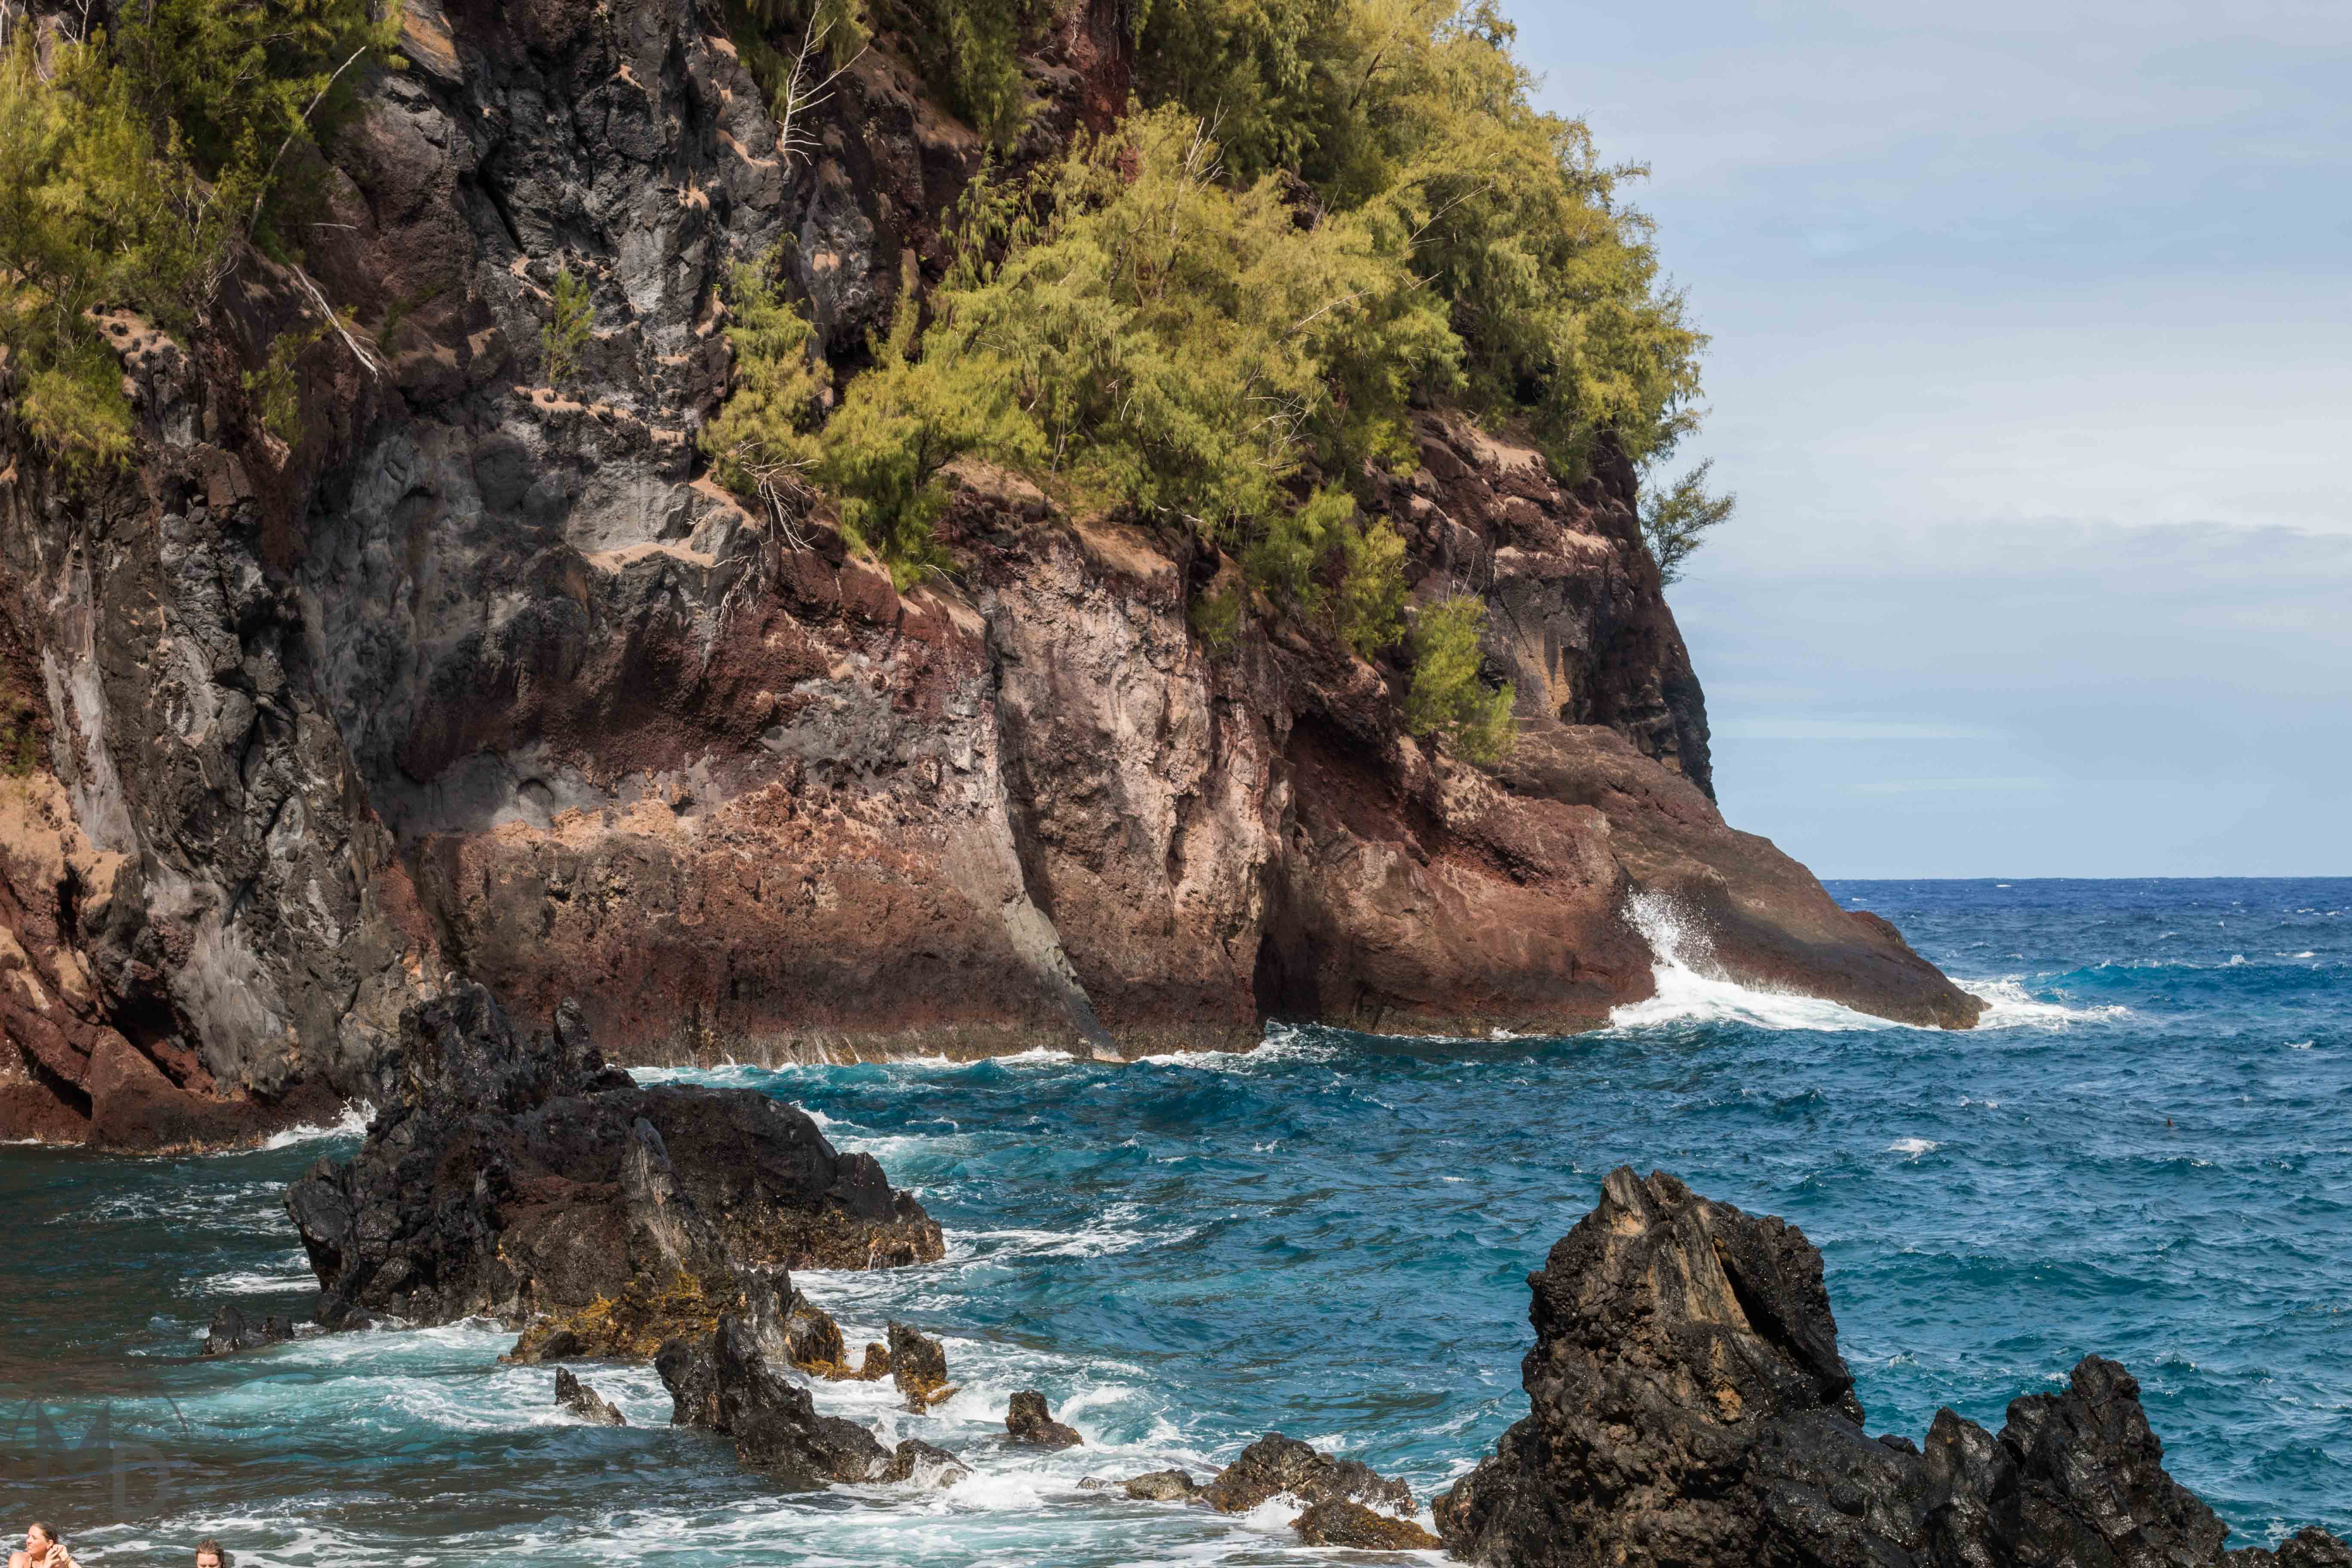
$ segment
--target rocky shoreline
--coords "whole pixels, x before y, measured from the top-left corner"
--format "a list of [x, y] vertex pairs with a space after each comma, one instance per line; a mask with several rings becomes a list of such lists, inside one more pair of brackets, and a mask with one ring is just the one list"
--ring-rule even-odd
[[[2314, 1527], [2273, 1548], [2227, 1548], [2228, 1527], [2168, 1473], [2129, 1373], [2095, 1354], [2082, 1359], [2064, 1392], [2020, 1397], [1997, 1435], [1945, 1409], [1920, 1440], [1869, 1434], [1838, 1339], [1820, 1253], [1797, 1227], [1696, 1195], [1673, 1175], [1621, 1168], [1529, 1281], [1535, 1343], [1521, 1369], [1531, 1408], [1476, 1468], [1429, 1503], [1437, 1535], [1422, 1528], [1407, 1485], [1275, 1432], [1202, 1484], [1181, 1469], [1087, 1481], [1110, 1494], [1240, 1514], [1288, 1499], [1302, 1543], [1445, 1552], [1492, 1568], [1745, 1568], [1748, 1563], [1893, 1568], [2352, 1568], [2352, 1550]], [[755, 1092], [639, 1087], [603, 1062], [576, 1011], [561, 1007], [550, 1030], [519, 1032], [485, 990], [454, 982], [445, 998], [410, 1012], [403, 1097], [347, 1163], [320, 1162], [287, 1197], [322, 1286], [318, 1321], [331, 1330], [383, 1319], [424, 1324], [488, 1313], [520, 1330], [515, 1362], [652, 1361], [673, 1400], [672, 1422], [728, 1439], [739, 1462], [791, 1491], [845, 1483], [954, 1487], [971, 1469], [960, 1456], [914, 1437], [887, 1448], [867, 1427], [819, 1408], [827, 1384], [887, 1379], [919, 1416], [957, 1391], [943, 1345], [898, 1321], [853, 1366], [840, 1326], [792, 1283], [791, 1267], [885, 1268], [939, 1258], [940, 1227], [866, 1156], [838, 1154], [803, 1114]], [[1003, 1443], [1050, 1451], [1085, 1443], [1034, 1390], [1011, 1396]], [[585, 1423], [620, 1426], [620, 1415], [567, 1366], [557, 1368], [556, 1400]], [[224, 1312], [205, 1353], [232, 1353], [284, 1337]]]

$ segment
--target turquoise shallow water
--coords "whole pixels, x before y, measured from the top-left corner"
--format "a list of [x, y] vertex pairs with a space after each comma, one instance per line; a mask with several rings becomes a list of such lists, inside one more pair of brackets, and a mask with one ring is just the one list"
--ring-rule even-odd
[[[2137, 1372], [2171, 1466], [2252, 1542], [2308, 1521], [2352, 1531], [2352, 881], [1833, 884], [1842, 900], [1893, 917], [1924, 952], [1996, 1002], [1988, 1027], [1966, 1036], [1915, 1030], [1716, 983], [1668, 910], [1643, 911], [1662, 959], [1662, 998], [1576, 1039], [1428, 1044], [1300, 1030], [1246, 1058], [1170, 1058], [1114, 1068], [1061, 1058], [703, 1073], [794, 1100], [915, 1188], [949, 1229], [946, 1262], [888, 1274], [803, 1276], [857, 1344], [896, 1315], [941, 1332], [965, 1392], [932, 1417], [893, 1413], [879, 1388], [823, 1386], [819, 1405], [961, 1451], [981, 1474], [944, 1495], [876, 1489], [785, 1498], [740, 1474], [713, 1439], [664, 1428], [668, 1404], [650, 1369], [590, 1370], [637, 1425], [616, 1433], [557, 1419], [547, 1371], [498, 1366], [510, 1337], [487, 1326], [320, 1337], [220, 1363], [193, 1359], [215, 1302], [308, 1314], [307, 1271], [279, 1202], [284, 1183], [349, 1131], [249, 1153], [155, 1162], [0, 1149], [0, 1205], [12, 1253], [0, 1282], [0, 1510], [56, 1518], [91, 1563], [163, 1563], [197, 1533], [218, 1532], [251, 1564], [1086, 1564], [1309, 1563], [1275, 1517], [1228, 1521], [1174, 1508], [1103, 1501], [1076, 1482], [1178, 1462], [1202, 1474], [1263, 1430], [1280, 1429], [1408, 1477], [1422, 1498], [1472, 1463], [1524, 1407], [1525, 1278], [1619, 1162], [1673, 1169], [1708, 1194], [1797, 1220], [1823, 1248], [1844, 1342], [1874, 1429], [1920, 1434], [1939, 1403], [1996, 1426], [2008, 1397], [2052, 1385], [2094, 1348]], [[1063, 1456], [1014, 1456], [995, 1441], [1008, 1394], [1039, 1387], [1089, 1443]]]

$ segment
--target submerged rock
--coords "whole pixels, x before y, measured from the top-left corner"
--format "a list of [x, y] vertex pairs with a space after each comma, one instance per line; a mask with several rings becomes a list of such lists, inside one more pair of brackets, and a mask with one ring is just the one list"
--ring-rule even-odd
[[1057, 1450], [1083, 1445], [1085, 1439], [1073, 1428], [1054, 1419], [1042, 1393], [1024, 1391], [1012, 1394], [1005, 1423], [1013, 1443]]
[[870, 1155], [838, 1153], [802, 1111], [753, 1091], [640, 1086], [603, 1061], [575, 1010], [560, 1007], [551, 1033], [518, 1032], [484, 987], [454, 978], [445, 994], [404, 1014], [400, 1100], [378, 1118], [351, 1161], [320, 1161], [289, 1190], [288, 1204], [321, 1286], [318, 1320], [333, 1328], [383, 1314], [430, 1324], [478, 1314], [548, 1323], [517, 1347], [520, 1358], [648, 1353], [665, 1338], [705, 1330], [736, 1303], [738, 1268], [803, 1262], [847, 1268], [940, 1256], [940, 1229], [910, 1195], [893, 1192]]
[[[1544, 1269], [1530, 1277], [1536, 1346], [1522, 1363], [1531, 1413], [1504, 1434], [1495, 1453], [1433, 1505], [1447, 1550], [1466, 1562], [1518, 1568], [1743, 1568], [1760, 1563], [1899, 1568], [2261, 1568], [2285, 1556], [2222, 1550], [2227, 1527], [2165, 1471], [2133, 1378], [2115, 1363], [2086, 1356], [2063, 1392], [2016, 1399], [1998, 1436], [1947, 1410], [1938, 1413], [1922, 1448], [1899, 1436], [1869, 1437], [1837, 1340], [1819, 1254], [1799, 1228], [1697, 1196], [1672, 1175], [1619, 1168], [1606, 1178], [1599, 1205], [1552, 1248]], [[2323, 1531], [2302, 1552], [2341, 1548]]]
[[845, 1418], [817, 1415], [810, 1392], [771, 1363], [751, 1324], [729, 1314], [706, 1336], [676, 1339], [662, 1347], [655, 1363], [674, 1401], [673, 1425], [704, 1427], [733, 1438], [738, 1460], [793, 1488], [813, 1489], [829, 1482], [865, 1482], [885, 1479], [894, 1460], [868, 1429]]
[[555, 1404], [591, 1424], [622, 1427], [627, 1424], [623, 1415], [590, 1385], [581, 1381], [568, 1369], [558, 1367], [555, 1376]]
[[273, 1314], [268, 1316], [257, 1326], [235, 1304], [224, 1303], [215, 1311], [199, 1353], [205, 1357], [220, 1356], [286, 1341], [292, 1337], [291, 1329]]
[[969, 1477], [970, 1471], [954, 1454], [917, 1439], [905, 1439], [898, 1444], [879, 1480], [891, 1483], [912, 1482], [918, 1485], [942, 1489], [950, 1487]]
[[1159, 1501], [1190, 1501], [1196, 1496], [1200, 1489], [1188, 1472], [1178, 1468], [1142, 1474], [1118, 1482], [1093, 1482], [1098, 1488], [1116, 1486], [1130, 1500]]
[[1412, 1493], [1404, 1481], [1381, 1477], [1359, 1461], [1336, 1459], [1281, 1433], [1271, 1433], [1255, 1441], [1199, 1492], [1202, 1500], [1223, 1513], [1244, 1513], [1275, 1497], [1288, 1494], [1308, 1504], [1339, 1500], [1361, 1502], [1408, 1512], [1412, 1509]]
[[1292, 1523], [1303, 1545], [1334, 1546], [1388, 1551], [1438, 1550], [1444, 1542], [1412, 1521], [1385, 1514], [1347, 1500], [1332, 1500], [1316, 1503]]
[[943, 1344], [910, 1325], [894, 1321], [887, 1325], [889, 1338], [887, 1359], [894, 1384], [907, 1398], [908, 1407], [919, 1413], [946, 1399], [956, 1391], [948, 1382], [948, 1367]]

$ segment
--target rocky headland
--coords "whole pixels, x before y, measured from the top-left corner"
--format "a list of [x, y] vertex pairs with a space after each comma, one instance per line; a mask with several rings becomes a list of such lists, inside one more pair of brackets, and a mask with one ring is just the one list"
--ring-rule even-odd
[[[461, 975], [533, 1019], [568, 997], [615, 1063], [1017, 1051], [1046, 1041], [1099, 1056], [1252, 1045], [1269, 1018], [1435, 1036], [1584, 1029], [1653, 989], [1653, 953], [1626, 915], [1636, 892], [1674, 900], [1725, 973], [1926, 1026], [1967, 1026], [1980, 1009], [1874, 918], [1841, 910], [1799, 864], [1725, 823], [1713, 800], [1704, 698], [1636, 522], [1635, 468], [1608, 444], [1572, 479], [1513, 435], [1432, 400], [1410, 417], [1410, 455], [1360, 481], [1362, 515], [1394, 524], [1412, 606], [1469, 594], [1486, 605], [1484, 666], [1517, 691], [1517, 746], [1492, 766], [1465, 761], [1407, 729], [1401, 652], [1365, 657], [1252, 593], [1213, 647], [1192, 611], [1241, 581], [1234, 557], [1188, 526], [1118, 507], [1073, 510], [985, 463], [960, 463], [937, 534], [945, 566], [904, 589], [819, 506], [789, 521], [715, 485], [695, 440], [732, 384], [725, 268], [785, 248], [788, 289], [837, 377], [856, 373], [910, 276], [919, 300], [949, 264], [943, 230], [984, 149], [888, 37], [859, 54], [786, 145], [723, 7], [686, 0], [483, 7], [411, 0], [393, 70], [370, 62], [304, 178], [324, 206], [298, 267], [243, 247], [206, 313], [174, 339], [127, 311], [105, 318], [136, 416], [131, 460], [111, 472], [62, 467], [12, 420], [0, 423], [0, 1133], [133, 1149], [218, 1145], [398, 1096], [404, 1015]], [[1066, 6], [1021, 45], [1029, 108], [1007, 166], [1034, 169], [1118, 120], [1139, 47], [1122, 6]], [[542, 338], [558, 275], [585, 284], [593, 327], [560, 377]], [[295, 420], [267, 420], [254, 390], [283, 341]], [[688, 1135], [669, 1096], [643, 1116], [672, 1150]], [[459, 1296], [499, 1299], [505, 1281], [465, 1273]]]
[[1522, 1365], [1530, 1409], [1481, 1464], [1433, 1506], [1449, 1553], [1493, 1568], [1741, 1568], [1759, 1563], [1859, 1568], [2352, 1568], [2352, 1549], [2315, 1527], [2269, 1548], [2225, 1549], [2229, 1531], [2207, 1505], [2167, 1474], [2135, 1380], [2115, 1362], [2085, 1356], [2064, 1391], [2015, 1399], [1999, 1435], [1942, 1409], [1920, 1443], [1902, 1436], [1870, 1436], [1839, 1345], [1819, 1253], [1798, 1228], [1696, 1195], [1673, 1175], [1612, 1172], [1597, 1207], [1556, 1245], [1530, 1281], [1536, 1343]]

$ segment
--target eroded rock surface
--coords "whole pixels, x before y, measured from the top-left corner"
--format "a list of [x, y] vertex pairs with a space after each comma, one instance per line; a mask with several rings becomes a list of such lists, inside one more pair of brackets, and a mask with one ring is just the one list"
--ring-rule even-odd
[[1317, 1502], [1292, 1522], [1302, 1545], [1344, 1547], [1380, 1551], [1420, 1551], [1440, 1549], [1442, 1542], [1413, 1521], [1381, 1513], [1354, 1501], [1338, 1500]]
[[940, 1256], [940, 1228], [909, 1195], [894, 1193], [870, 1155], [837, 1153], [803, 1113], [753, 1091], [639, 1086], [604, 1064], [575, 1011], [559, 1008], [551, 1031], [520, 1033], [482, 986], [453, 981], [444, 996], [406, 1015], [400, 1100], [382, 1113], [350, 1162], [321, 1161], [289, 1190], [288, 1202], [322, 1288], [318, 1319], [332, 1328], [376, 1315], [432, 1323], [484, 1312], [510, 1321], [558, 1318], [573, 1339], [536, 1344], [524, 1359], [617, 1352], [593, 1342], [607, 1321], [641, 1340], [666, 1332], [665, 1311], [704, 1324], [740, 1302], [741, 1270], [799, 1261], [856, 1268]]
[[[1536, 1344], [1522, 1366], [1531, 1410], [1433, 1509], [1448, 1550], [1462, 1560], [1506, 1568], [1742, 1568], [1759, 1563], [1914, 1568], [2254, 1568], [2275, 1561], [2268, 1551], [2223, 1552], [2228, 1531], [2203, 1503], [2167, 1474], [2131, 1376], [2113, 1362], [2086, 1356], [2064, 1393], [2016, 1399], [1998, 1436], [1945, 1409], [1920, 1447], [1901, 1436], [1870, 1437], [1838, 1344], [1819, 1254], [1798, 1228], [1696, 1195], [1672, 1175], [1618, 1169], [1606, 1179], [1599, 1205], [1553, 1247], [1543, 1270], [1530, 1277]], [[2277, 1555], [2308, 1554], [2341, 1549], [2322, 1532], [2306, 1532]]]
[[1014, 1444], [1055, 1451], [1083, 1445], [1085, 1439], [1073, 1427], [1055, 1420], [1043, 1394], [1034, 1391], [1021, 1391], [1012, 1394], [1005, 1423], [1010, 1440]]
[[942, 1343], [911, 1325], [894, 1321], [887, 1324], [888, 1343], [886, 1359], [895, 1385], [905, 1397], [909, 1408], [919, 1413], [951, 1394], [946, 1354]]
[[591, 1425], [619, 1426], [627, 1425], [624, 1415], [594, 1389], [567, 1369], [558, 1367], [554, 1382], [554, 1403]]
[[[751, 1324], [729, 1314], [707, 1335], [672, 1340], [661, 1349], [655, 1363], [674, 1400], [674, 1425], [705, 1427], [731, 1438], [739, 1460], [792, 1488], [813, 1489], [832, 1482], [855, 1483], [885, 1479], [894, 1458], [866, 1428], [845, 1418], [816, 1415], [811, 1393], [770, 1361]], [[912, 1475], [920, 1454], [909, 1454], [907, 1473]]]
[[1309, 1504], [1326, 1501], [1350, 1501], [1408, 1513], [1412, 1510], [1412, 1494], [1405, 1481], [1381, 1477], [1359, 1461], [1336, 1459], [1277, 1432], [1260, 1437], [1199, 1491], [1200, 1500], [1222, 1512], [1244, 1513], [1273, 1498], [1286, 1494]]

